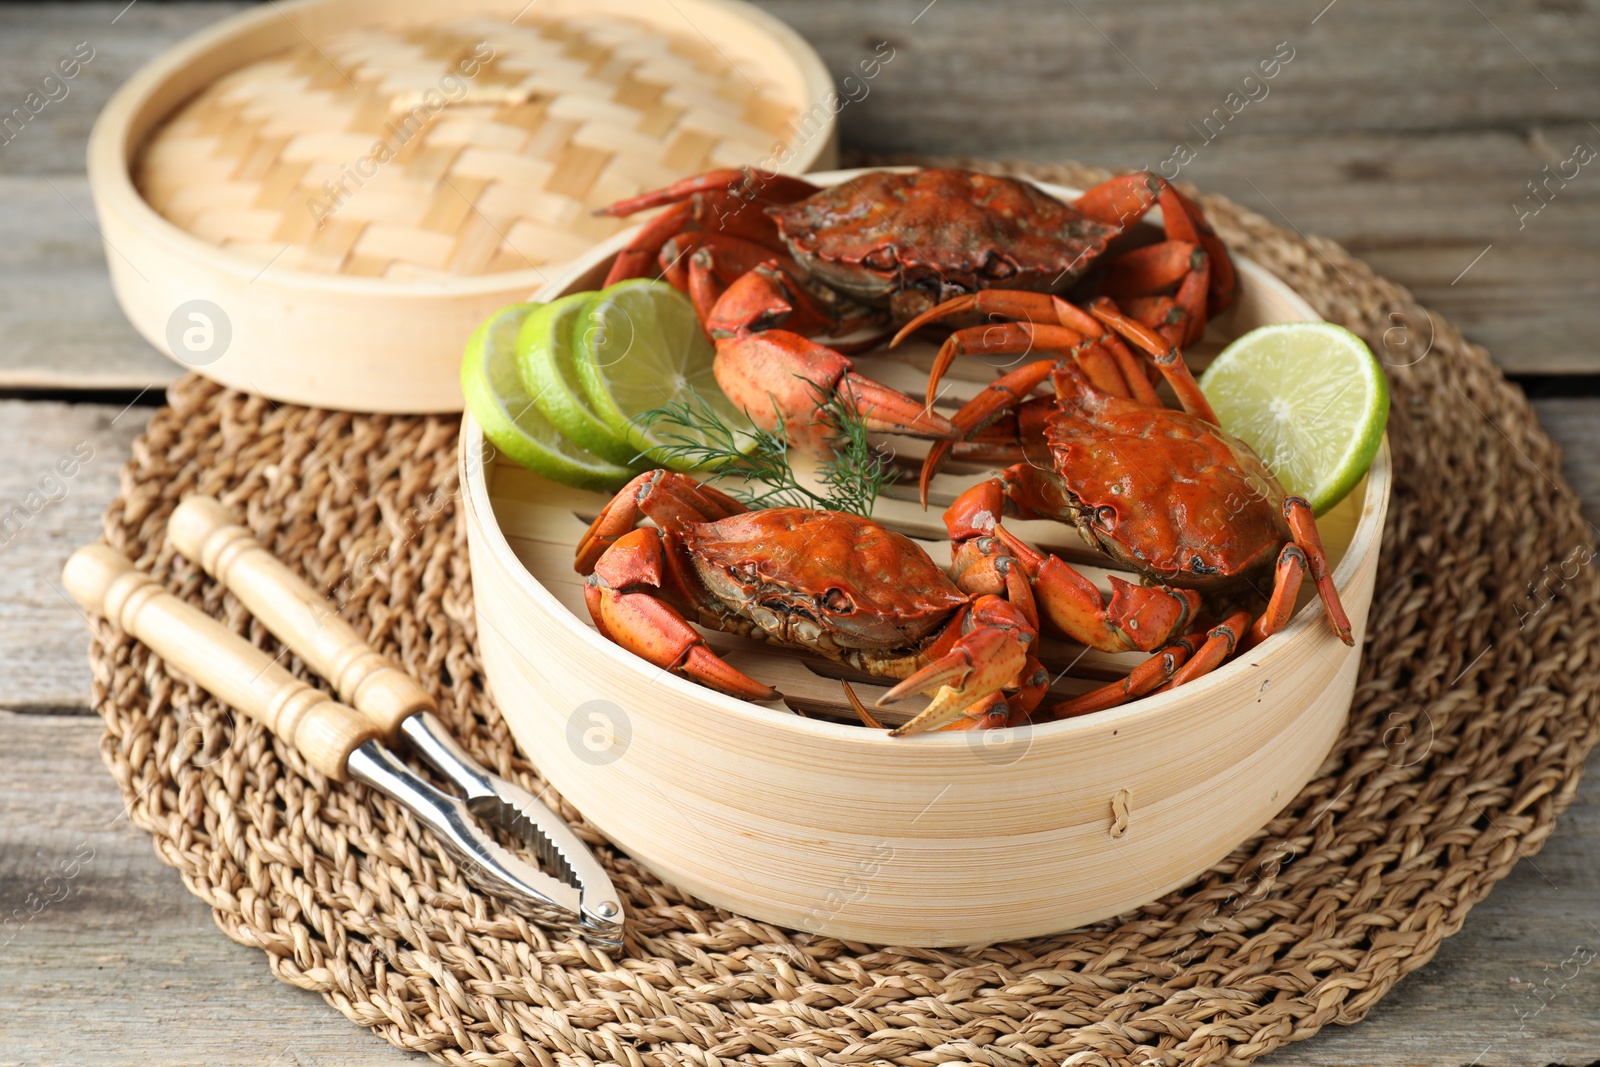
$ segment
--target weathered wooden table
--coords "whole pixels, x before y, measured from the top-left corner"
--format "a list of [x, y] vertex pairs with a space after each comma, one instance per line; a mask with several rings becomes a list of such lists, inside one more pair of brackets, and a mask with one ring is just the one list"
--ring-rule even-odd
[[[1585, 0], [1436, 0], [1383, 7], [1369, 0], [1239, 1], [1225, 6], [1037, 0], [1001, 5], [973, 0], [780, 0], [763, 5], [801, 30], [840, 74], [888, 40], [895, 58], [841, 116], [846, 149], [1076, 159], [1157, 168], [1177, 157], [1185, 176], [1300, 231], [1333, 236], [1458, 323], [1535, 396], [1541, 417], [1566, 448], [1567, 474], [1600, 520], [1600, 163], [1573, 168], [1575, 146], [1600, 142], [1600, 11]], [[121, 797], [97, 757], [100, 723], [87, 708], [84, 624], [56, 581], [69, 549], [94, 538], [129, 447], [175, 369], [131, 331], [113, 302], [82, 166], [87, 130], [111, 90], [158, 50], [235, 9], [231, 4], [110, 3], [0, 8], [0, 112], [8, 114], [79, 41], [94, 49], [78, 77], [0, 147], [0, 514], [39, 489], [48, 504], [0, 534], [0, 1063], [397, 1064], [410, 1058], [348, 1023], [319, 999], [273, 981], [258, 953], [227, 941], [123, 816]], [[1545, 848], [1497, 888], [1428, 967], [1402, 982], [1363, 1024], [1288, 1047], [1273, 1064], [1593, 1064], [1600, 1055], [1600, 967], [1586, 965], [1600, 947], [1600, 774], [1591, 776]], [[80, 860], [66, 897], [32, 916], [23, 903], [69, 858]], [[1291, 56], [1265, 87], [1242, 79], [1273, 54]], [[72, 479], [50, 480], [57, 457], [88, 457]], [[1247, 101], [1207, 124], [1232, 91]]]

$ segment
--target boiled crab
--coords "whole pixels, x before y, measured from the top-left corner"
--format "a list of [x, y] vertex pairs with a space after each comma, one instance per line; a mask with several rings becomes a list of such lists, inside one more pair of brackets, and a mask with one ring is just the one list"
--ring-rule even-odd
[[[957, 553], [987, 550], [1019, 561], [1030, 577], [1041, 618], [1083, 644], [1110, 652], [1142, 651], [1154, 654], [1123, 679], [1056, 707], [1057, 715], [1072, 715], [1109, 707], [1161, 687], [1180, 685], [1213, 669], [1236, 651], [1259, 641], [1286, 625], [1305, 577], [1314, 581], [1329, 621], [1342, 642], [1352, 644], [1352, 631], [1335, 587], [1309, 504], [1288, 493], [1248, 445], [1217, 427], [1208, 407], [1181, 411], [1101, 391], [1075, 359], [1035, 361], [995, 380], [957, 413], [953, 421], [969, 435], [1013, 411], [1010, 445], [991, 439], [991, 448], [1010, 449], [1019, 462], [962, 493], [943, 515]], [[1038, 552], [1004, 528], [1004, 515], [1069, 522], [1091, 546], [1144, 578], [1143, 586], [1112, 577], [1109, 603], [1089, 580], [1055, 555]], [[924, 505], [931, 477], [951, 448], [941, 441], [929, 453], [921, 473]], [[1048, 382], [1051, 396], [1029, 398]]]
[[[634, 478], [599, 514], [578, 546], [575, 568], [587, 577], [584, 596], [600, 633], [651, 663], [734, 696], [760, 701], [778, 696], [772, 688], [749, 677], [714, 652], [689, 622], [794, 648], [804, 648], [876, 676], [900, 679], [879, 703], [917, 692], [934, 694], [929, 706], [893, 733], [904, 734], [948, 726], [1004, 725], [1025, 720], [1045, 694], [1047, 676], [1032, 653], [1038, 626], [1027, 578], [1014, 558], [993, 550], [958, 553], [954, 581], [910, 539], [856, 514], [783, 507], [750, 511], [737, 501], [682, 474], [657, 469]], [[864, 721], [875, 722], [850, 693]]]
[[1091, 271], [1112, 240], [1156, 206], [1161, 208], [1166, 240], [1118, 256], [1099, 285], [1101, 297], [1089, 311], [1059, 298], [1047, 304], [1048, 316], [1008, 341], [1071, 354], [1097, 368], [1096, 382], [1112, 392], [1154, 400], [1150, 378], [1123, 338], [1150, 357], [1182, 396], [1199, 394], [1176, 350], [1201, 335], [1206, 320], [1231, 302], [1235, 278], [1228, 254], [1197, 208], [1167, 182], [1146, 172], [1112, 178], [1065, 205], [1027, 182], [958, 170], [871, 171], [824, 189], [792, 177], [745, 169], [714, 171], [604, 209], [614, 217], [668, 204], [618, 255], [606, 283], [660, 272], [691, 297], [717, 349], [715, 372], [724, 393], [770, 430], [781, 422], [801, 443], [822, 444], [828, 427], [818, 425], [819, 408], [835, 399], [852, 406], [871, 429], [939, 439], [959, 436], [951, 424], [926, 404], [855, 373], [846, 352], [876, 343], [876, 336], [852, 346], [825, 342], [890, 321], [904, 323], [952, 299], [999, 288], [1037, 294], [1058, 294]]

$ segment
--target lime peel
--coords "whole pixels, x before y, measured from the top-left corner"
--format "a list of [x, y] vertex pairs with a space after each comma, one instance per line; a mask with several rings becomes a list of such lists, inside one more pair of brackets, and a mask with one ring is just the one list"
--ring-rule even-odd
[[543, 415], [577, 446], [614, 463], [628, 465], [638, 458], [640, 450], [624, 435], [614, 431], [591, 407], [581, 384], [572, 347], [574, 336], [584, 329], [596, 293], [582, 292], [562, 297], [527, 314], [516, 338], [516, 358], [527, 390]]
[[653, 462], [676, 470], [703, 471], [709, 468], [685, 460], [682, 437], [695, 431], [678, 427], [671, 443], [641, 421], [642, 417], [693, 394], [725, 425], [743, 438], [750, 426], [748, 417], [723, 395], [712, 368], [716, 353], [690, 301], [670, 285], [654, 280], [632, 279], [609, 287], [592, 296], [587, 317], [572, 341], [573, 361], [591, 409], [612, 429]]
[[1229, 344], [1202, 374], [1200, 384], [1224, 429], [1251, 445], [1288, 492], [1305, 497], [1319, 516], [1334, 506], [1354, 488], [1370, 466], [1380, 446], [1389, 408], [1388, 386], [1381, 367], [1366, 343], [1343, 327], [1323, 322], [1291, 322], [1258, 327]]
[[517, 365], [515, 341], [527, 317], [542, 306], [537, 304], [514, 304], [495, 313], [475, 330], [465, 347], [459, 376], [467, 410], [482, 428], [486, 439], [498, 450], [535, 473], [566, 485], [601, 491], [615, 491], [637, 472], [632, 468], [606, 461], [573, 444], [548, 421], [534, 402]]

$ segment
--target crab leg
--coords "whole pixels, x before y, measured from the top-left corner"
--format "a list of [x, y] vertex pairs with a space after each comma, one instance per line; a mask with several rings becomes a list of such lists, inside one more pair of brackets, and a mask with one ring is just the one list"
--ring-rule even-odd
[[[958, 439], [963, 439], [1009, 409], [1020, 405], [1034, 389], [1046, 380], [1059, 365], [1056, 361], [1044, 360], [1026, 365], [996, 379], [960, 409], [951, 421]], [[938, 440], [931, 448], [923, 463], [919, 483], [920, 501], [926, 508], [931, 480], [952, 448], [954, 440]]]
[[[893, 347], [924, 326], [956, 314], [974, 313], [1039, 325], [1062, 326], [1077, 332], [1085, 340], [1110, 353], [1128, 390], [1134, 398], [1150, 404], [1159, 404], [1160, 400], [1146, 377], [1142, 366], [1120, 337], [1092, 315], [1060, 297], [1027, 291], [991, 289], [953, 298], [921, 314], [902, 327], [889, 344]], [[939, 381], [955, 354], [942, 347], [929, 382], [928, 396], [931, 400]]]
[[1188, 197], [1174, 187], [1171, 191], [1197, 232], [1200, 245], [1208, 255], [1210, 263], [1210, 276], [1207, 287], [1208, 298], [1206, 314], [1213, 317], [1227, 309], [1232, 302], [1236, 286], [1236, 273], [1231, 257], [1200, 208]]
[[1354, 644], [1352, 629], [1329, 570], [1326, 556], [1310, 505], [1300, 496], [1288, 496], [1284, 503], [1284, 513], [1297, 546], [1304, 552], [1307, 567], [1316, 586], [1327, 616], [1336, 633], [1347, 647]]
[[1044, 616], [1069, 637], [1107, 652], [1154, 651], [1187, 625], [1191, 617], [1200, 610], [1200, 598], [1196, 592], [1163, 585], [1138, 586], [1110, 575], [1113, 594], [1108, 604], [1091, 582], [1059, 558], [1049, 554], [1039, 568], [1037, 592]]
[[1125, 298], [1120, 305], [1125, 313], [1157, 333], [1169, 344], [1180, 347], [1193, 329], [1193, 320], [1188, 310], [1180, 305], [1169, 295], [1150, 296]]
[[1113, 264], [1101, 288], [1102, 294], [1115, 299], [1131, 296], [1150, 295], [1181, 283], [1189, 272], [1197, 267], [1196, 256], [1205, 256], [1197, 244], [1185, 241], [1171, 240], [1127, 252]]
[[994, 325], [969, 327], [952, 332], [942, 344], [930, 374], [928, 402], [932, 403], [936, 397], [937, 384], [956, 357], [970, 355], [995, 355], [1061, 352], [1067, 358], [1075, 359], [1095, 386], [1110, 395], [1129, 397], [1132, 391], [1118, 363], [1109, 351], [1069, 327], [1025, 322], [1008, 322]]
[[777, 691], [744, 675], [711, 650], [675, 606], [661, 598], [665, 587], [685, 585], [686, 577], [677, 573], [663, 543], [670, 535], [656, 528], [639, 528], [617, 540], [602, 554], [584, 587], [585, 601], [602, 635], [651, 663], [736, 697], [753, 700], [775, 699]]
[[[667, 186], [617, 202], [593, 212], [598, 216], [626, 217], [641, 211], [667, 204], [679, 202], [701, 193], [729, 193], [742, 200], [759, 199], [768, 203], [787, 203], [800, 200], [821, 191], [820, 187], [795, 177], [757, 168], [722, 168], [680, 180]], [[748, 196], [741, 194], [741, 185], [752, 191]]]
[[959, 622], [960, 636], [948, 650], [889, 690], [876, 703], [880, 706], [914, 692], [934, 693], [934, 700], [916, 716], [891, 732], [891, 736], [902, 736], [938, 728], [966, 716], [967, 709], [1007, 687], [1033, 685], [1034, 678], [1022, 676], [1031, 658], [1027, 652], [1036, 635], [1016, 607], [995, 596], [982, 596], [965, 609]]
[[604, 284], [608, 286], [622, 280], [651, 276], [658, 268], [660, 255], [663, 245], [685, 227], [694, 217], [695, 207], [693, 203], [685, 202], [677, 204], [648, 223], [635, 235], [631, 242], [617, 254], [608, 273]]
[[[1106, 297], [1128, 301], [1124, 305], [1135, 318], [1156, 330], [1173, 347], [1183, 347], [1196, 342], [1204, 332], [1210, 257], [1193, 242], [1169, 241], [1130, 252], [1117, 261], [1101, 290]], [[1182, 312], [1165, 316], [1167, 321], [1157, 325], [1134, 309], [1131, 299], [1153, 297]], [[1174, 285], [1179, 286], [1175, 297], [1160, 296], [1160, 291]]]
[[643, 517], [649, 517], [661, 524], [708, 521], [743, 513], [748, 510], [743, 504], [719, 490], [681, 474], [657, 468], [637, 476], [624, 486], [602, 509], [583, 536], [576, 550], [574, 568], [581, 575], [590, 575], [601, 556], [610, 546], [637, 526]]
[[[1137, 586], [1111, 575], [1112, 597], [1108, 603], [1091, 581], [1055, 555], [1040, 552], [1005, 529], [1000, 520], [1004, 513], [1027, 519], [1051, 511], [1037, 469], [1026, 463], [1007, 468], [1000, 477], [988, 479], [968, 489], [944, 512], [944, 520], [952, 540], [958, 544], [957, 559], [962, 561], [967, 546], [992, 536], [1033, 580], [1033, 596], [1039, 615], [1073, 639], [1107, 652], [1154, 651], [1176, 634], [1182, 634], [1200, 610], [1200, 596], [1193, 591], [1163, 585]], [[1002, 555], [997, 548], [987, 550], [992, 556]]]
[[1183, 360], [1177, 347], [1141, 323], [1125, 315], [1108, 299], [1101, 297], [1092, 302], [1090, 310], [1096, 317], [1147, 353], [1175, 392], [1183, 409], [1215, 425], [1218, 421], [1208, 401]]
[[1251, 627], [1244, 648], [1252, 647], [1282, 628], [1289, 620], [1308, 568], [1307, 558], [1298, 545], [1291, 543], [1285, 545], [1280, 553], [1275, 569], [1273, 590], [1267, 606]]
[[1213, 316], [1225, 310], [1232, 302], [1236, 278], [1229, 254], [1200, 209], [1191, 201], [1162, 178], [1147, 172], [1138, 172], [1112, 178], [1084, 192], [1071, 206], [1095, 219], [1125, 229], [1148, 213], [1152, 207], [1160, 205], [1164, 232], [1169, 240], [1198, 244], [1213, 264], [1205, 284], [1207, 294], [1206, 313]]
[[1181, 284], [1175, 297], [1175, 302], [1188, 316], [1189, 327], [1184, 343], [1184, 347], [1199, 341], [1204, 333], [1207, 320], [1207, 295], [1210, 273], [1210, 257], [1204, 253], [1196, 253], [1195, 266]]
[[1005, 544], [997, 538], [985, 536], [957, 542], [954, 547], [954, 576], [958, 589], [972, 596], [993, 595], [1002, 597], [1018, 609], [1033, 628], [1037, 630], [1039, 618], [1030, 576], [1023, 564], [1010, 552]]
[[1159, 649], [1122, 679], [1055, 705], [1050, 711], [1055, 719], [1069, 718], [1114, 707], [1144, 695], [1167, 682], [1183, 663], [1200, 648], [1206, 636], [1200, 633], [1192, 633], [1176, 639]]
[[1123, 230], [1144, 217], [1157, 203], [1169, 186], [1161, 177], [1147, 172], [1136, 172], [1111, 178], [1083, 192], [1071, 205], [1075, 209], [1101, 222], [1117, 226]]
[[1235, 613], [1209, 631], [1203, 646], [1165, 683], [1154, 691], [1159, 692], [1180, 686], [1213, 670], [1232, 655], [1246, 635], [1251, 620], [1248, 612], [1240, 611]]
[[1042, 360], [1024, 366], [997, 378], [964, 405], [950, 420], [957, 434], [954, 440], [937, 440], [924, 460], [919, 481], [920, 500], [925, 508], [932, 478], [956, 444], [966, 441], [970, 435], [982, 430], [1014, 407], [1019, 410], [1019, 430], [1025, 428], [1021, 416], [1028, 415], [1026, 432], [1019, 433], [1025, 457], [1030, 444], [1042, 440], [1042, 416], [1047, 418], [1053, 406], [1030, 406], [1029, 394], [1047, 379], [1054, 378], [1059, 391], [1067, 381], [1076, 389], [1093, 389], [1093, 384], [1074, 360], [1053, 361]]
[[705, 254], [708, 267], [712, 267], [721, 288], [725, 288], [743, 274], [766, 264], [774, 264], [792, 275], [799, 272], [799, 265], [785, 252], [777, 251], [750, 239], [723, 233], [703, 231], [688, 231], [674, 234], [663, 244], [658, 258], [663, 279], [685, 293], [689, 293], [691, 260]]
[[995, 466], [1007, 466], [1025, 460], [1047, 468], [1051, 464], [1049, 447], [1045, 437], [1045, 428], [1055, 406], [1054, 397], [1036, 396], [1023, 402], [1012, 412], [1006, 412], [954, 444], [950, 454], [957, 459]]
[[645, 225], [615, 259], [605, 281], [606, 286], [629, 278], [650, 276], [657, 269], [664, 244], [685, 230], [703, 230], [740, 238], [771, 248], [774, 254], [782, 254], [782, 242], [775, 225], [762, 209], [765, 205], [797, 201], [820, 190], [806, 181], [765, 171], [731, 168], [708, 172], [597, 210], [596, 216], [625, 217], [650, 208], [671, 204], [669, 209]]
[[1038, 552], [996, 522], [993, 532], [1034, 576], [1034, 592], [1043, 617], [1049, 619], [1056, 628], [1075, 640], [1106, 652], [1155, 651], [1176, 634], [1182, 634], [1200, 610], [1201, 600], [1197, 592], [1164, 585], [1137, 586], [1114, 575], [1107, 577], [1113, 591], [1109, 604], [1092, 582], [1057, 556]]

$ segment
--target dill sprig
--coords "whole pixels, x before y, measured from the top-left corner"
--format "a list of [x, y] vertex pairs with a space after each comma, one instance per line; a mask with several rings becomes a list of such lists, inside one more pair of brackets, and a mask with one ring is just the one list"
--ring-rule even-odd
[[899, 472], [890, 465], [889, 458], [868, 440], [866, 422], [856, 411], [853, 393], [842, 397], [812, 384], [818, 395], [819, 420], [831, 430], [826, 439], [829, 453], [817, 470], [820, 493], [798, 481], [790, 461], [787, 428], [781, 413], [776, 413], [776, 425], [771, 431], [752, 424], [735, 429], [706, 399], [691, 390], [690, 399], [672, 401], [637, 417], [659, 443], [657, 453], [707, 471], [710, 480], [739, 479], [745, 484], [724, 487], [731, 495], [752, 507], [804, 507], [850, 512], [869, 518], [879, 494], [896, 480]]
[[843, 399], [836, 393], [826, 398], [820, 405], [824, 423], [832, 429], [829, 439], [830, 455], [820, 468], [819, 477], [834, 510], [851, 512], [870, 518], [878, 496], [897, 479], [899, 471], [889, 464], [890, 457], [868, 441], [865, 421], [857, 412], [853, 389]]

